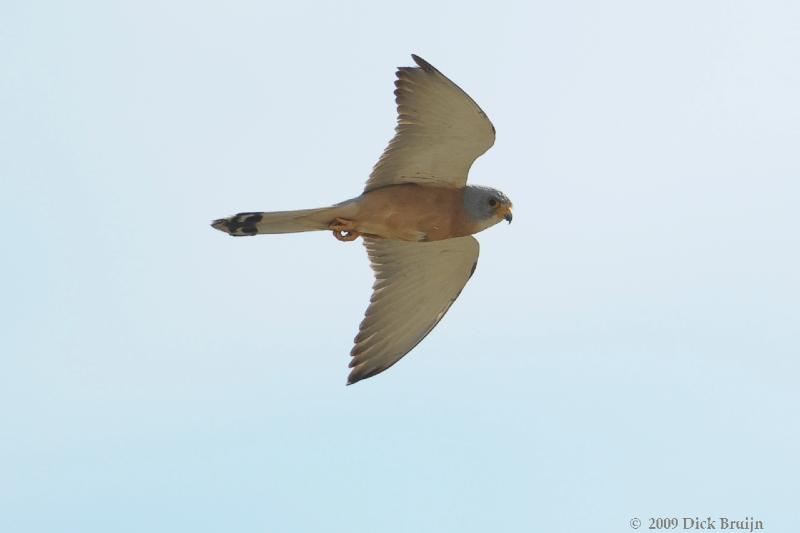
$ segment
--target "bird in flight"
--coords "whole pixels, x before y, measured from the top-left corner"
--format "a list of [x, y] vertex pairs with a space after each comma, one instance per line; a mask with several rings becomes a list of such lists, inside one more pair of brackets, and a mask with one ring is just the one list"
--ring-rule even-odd
[[361, 235], [375, 275], [372, 295], [352, 348], [348, 385], [373, 376], [389, 368], [423, 340], [444, 316], [475, 270], [479, 253], [479, 243], [472, 235], [505, 220], [512, 222], [512, 203], [506, 195], [492, 188], [466, 184], [467, 176], [472, 163], [494, 144], [495, 129], [483, 110], [459, 87], [421, 57], [411, 55], [418, 67], [398, 67], [395, 92], [398, 118], [394, 136], [374, 167], [361, 195], [329, 207], [293, 211], [241, 213], [214, 221], [211, 226], [233, 236], [245, 236], [328, 230], [340, 241], [353, 241]]

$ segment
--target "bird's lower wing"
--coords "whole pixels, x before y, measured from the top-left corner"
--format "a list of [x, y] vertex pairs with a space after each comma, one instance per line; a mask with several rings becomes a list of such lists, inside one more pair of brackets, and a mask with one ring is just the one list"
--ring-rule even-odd
[[476, 268], [479, 251], [478, 241], [470, 236], [431, 242], [407, 242], [365, 237], [364, 241], [375, 276], [372, 296], [352, 349], [348, 384], [370, 377], [387, 369], [414, 348], [438, 323], [458, 296]]

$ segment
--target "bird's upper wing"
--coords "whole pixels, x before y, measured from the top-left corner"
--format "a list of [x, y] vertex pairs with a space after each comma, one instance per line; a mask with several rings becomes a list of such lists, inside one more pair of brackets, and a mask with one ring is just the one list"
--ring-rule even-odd
[[422, 58], [411, 55], [419, 67], [399, 67], [395, 89], [398, 117], [395, 135], [373, 169], [364, 192], [389, 185], [412, 182], [461, 187], [465, 185], [468, 172], [473, 162], [493, 145], [495, 138], [495, 129], [483, 110], [460, 88]]
[[438, 323], [458, 296], [475, 269], [479, 253], [479, 244], [475, 238], [469, 236], [430, 242], [407, 242], [363, 237], [375, 276], [372, 296], [351, 352], [351, 372], [348, 378], [348, 384], [370, 377], [387, 369], [414, 348]]

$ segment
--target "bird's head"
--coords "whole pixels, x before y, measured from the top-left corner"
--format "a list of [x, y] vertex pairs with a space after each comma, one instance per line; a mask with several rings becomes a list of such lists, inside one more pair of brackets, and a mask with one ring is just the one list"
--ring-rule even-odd
[[464, 190], [464, 194], [463, 199], [465, 211], [473, 223], [477, 225], [477, 232], [496, 224], [502, 220], [511, 223], [513, 217], [512, 210], [512, 203], [508, 197], [500, 191], [485, 186], [467, 185]]

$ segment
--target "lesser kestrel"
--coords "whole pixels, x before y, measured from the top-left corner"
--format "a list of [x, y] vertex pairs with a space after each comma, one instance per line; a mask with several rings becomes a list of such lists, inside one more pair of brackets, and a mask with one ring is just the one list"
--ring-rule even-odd
[[372, 170], [363, 193], [357, 197], [325, 208], [279, 212], [247, 212], [214, 221], [211, 226], [235, 236], [331, 230], [337, 239], [348, 242], [362, 236], [375, 276], [372, 296], [352, 348], [348, 384], [376, 375], [390, 367], [415, 347], [436, 326], [455, 300], [475, 270], [479, 253], [479, 243], [472, 235], [504, 220], [512, 221], [512, 203], [504, 193], [491, 188], [466, 184], [468, 172], [473, 162], [494, 144], [496, 130], [482, 109], [461, 89], [425, 60], [412, 54], [418, 67], [399, 67], [396, 73], [395, 91], [398, 115], [396, 133]]

